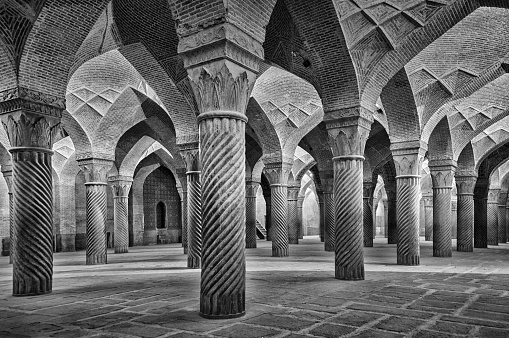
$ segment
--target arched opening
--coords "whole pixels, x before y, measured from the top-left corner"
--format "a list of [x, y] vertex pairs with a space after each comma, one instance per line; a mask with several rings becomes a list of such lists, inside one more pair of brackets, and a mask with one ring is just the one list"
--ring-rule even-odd
[[162, 229], [166, 228], [166, 207], [164, 203], [164, 202], [161, 201], [157, 204], [156, 209], [156, 225], [158, 229]]

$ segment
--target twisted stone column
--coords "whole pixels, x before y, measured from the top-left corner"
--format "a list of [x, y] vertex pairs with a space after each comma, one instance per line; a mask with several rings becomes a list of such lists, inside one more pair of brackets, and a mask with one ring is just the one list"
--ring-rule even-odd
[[509, 199], [507, 199], [506, 206], [506, 228], [507, 242], [509, 242]]
[[181, 232], [182, 245], [184, 254], [188, 254], [188, 199], [187, 184], [188, 186], [187, 179], [187, 168], [179, 168], [175, 171], [177, 171], [177, 175], [182, 187], [181, 211], [182, 234]]
[[303, 204], [305, 197], [306, 196], [300, 195], [299, 194], [297, 201], [297, 218], [299, 233], [299, 239], [303, 239], [304, 234], [305, 232], [303, 220]]
[[472, 252], [474, 245], [474, 189], [477, 177], [475, 176], [456, 176], [457, 196], [457, 251], [464, 252]]
[[[419, 216], [420, 208], [419, 204], [420, 192], [420, 176], [422, 159], [424, 154], [424, 150], [417, 141], [415, 142], [407, 142], [395, 143], [391, 145], [397, 174], [397, 218], [398, 234], [397, 257], [397, 263], [401, 265], [419, 265], [420, 261], [419, 230]], [[415, 147], [408, 147], [413, 145]]]
[[423, 196], [424, 203], [425, 221], [425, 240], [428, 241], [432, 241], [433, 237], [433, 196], [431, 196], [425, 195], [427, 196]]
[[86, 265], [107, 264], [107, 250], [105, 228], [106, 224], [107, 200], [106, 192], [107, 184], [106, 175], [112, 164], [112, 161], [100, 159], [90, 158], [77, 161], [84, 174], [86, 190], [86, 233], [87, 237], [86, 254]]
[[498, 245], [498, 196], [500, 189], [489, 189], [488, 193], [487, 212], [488, 236], [488, 245]]
[[182, 159], [186, 166], [187, 190], [187, 226], [188, 268], [200, 268], [201, 264], [202, 236], [202, 205], [201, 186], [199, 154], [199, 142], [191, 142], [189, 143], [182, 143], [178, 145]]
[[429, 166], [433, 185], [433, 257], [452, 257], [451, 216], [451, 200], [452, 186], [456, 165], [448, 163], [452, 161], [436, 161], [431, 161]]
[[325, 241], [325, 213], [324, 198], [324, 194], [322, 190], [317, 190], [317, 194], [319, 209], [319, 234], [320, 240], [323, 244]]
[[324, 197], [324, 237], [325, 251], [334, 252], [335, 250], [335, 227], [334, 218], [335, 214], [334, 207], [334, 196], [332, 191], [328, 191], [326, 187], [323, 195]]
[[9, 251], [10, 249], [9, 258], [9, 264], [13, 264], [13, 244], [14, 238], [13, 240], [14, 228], [14, 211], [13, 209], [14, 207], [12, 189], [12, 165], [2, 165], [2, 172], [8, 188], [9, 204]]
[[132, 177], [119, 176], [108, 177], [112, 189], [114, 206], [114, 247], [115, 253], [128, 253], [129, 239], [128, 216], [128, 195], [133, 181]]
[[507, 191], [502, 191], [499, 193], [498, 206], [498, 242], [501, 243], [506, 243], [507, 241], [506, 224], [506, 209]]
[[387, 200], [387, 232], [388, 244], [398, 244], [397, 229], [397, 193], [396, 186], [390, 188], [389, 190], [386, 186]]
[[269, 181], [271, 189], [271, 211], [272, 247], [272, 257], [285, 257], [289, 255], [288, 217], [288, 180], [291, 169], [291, 163], [266, 163], [264, 170], [265, 174]]
[[270, 191], [269, 189], [269, 194], [265, 194], [265, 191], [264, 193], [264, 197], [266, 205], [265, 225], [266, 233], [266, 240], [268, 241], [272, 241], [272, 228], [271, 224], [272, 214], [272, 204]]
[[474, 248], [487, 248], [488, 235], [487, 224], [487, 205], [488, 185], [489, 183], [487, 179], [482, 179], [478, 178], [474, 190]]
[[355, 107], [344, 111], [334, 112], [331, 116], [341, 116], [345, 114], [350, 117], [333, 119], [326, 121], [330, 144], [334, 156], [333, 160], [334, 176], [335, 238], [335, 278], [345, 280], [364, 280], [363, 233], [363, 204], [362, 200], [363, 182], [363, 165], [364, 157], [362, 156], [371, 125], [372, 114], [361, 107]]
[[374, 186], [373, 182], [363, 182], [363, 222], [364, 226], [363, 231], [364, 243], [364, 247], [373, 247], [373, 239], [374, 235], [373, 226], [373, 214], [372, 210]]
[[259, 182], [251, 181], [246, 181], [246, 248], [257, 248], [256, 219], [257, 214], [256, 205], [256, 196], [258, 188], [261, 184]]
[[[53, 139], [60, 130], [59, 117], [64, 106], [55, 107], [47, 105], [45, 110], [35, 101], [30, 103], [31, 111], [41, 109], [41, 114], [24, 111], [24, 98], [12, 98], [17, 103], [13, 106], [7, 101], [0, 102], [0, 113], [15, 112], [16, 114], [2, 116], [2, 121], [12, 147], [9, 151], [12, 156], [12, 192], [13, 208], [12, 213], [13, 223], [11, 249], [13, 268], [13, 296], [24, 296], [44, 294], [52, 291], [53, 258], [52, 254], [53, 244], [53, 205], [52, 182], [52, 151]], [[53, 110], [53, 116], [43, 115], [43, 111], [47, 112]], [[17, 91], [10, 94], [15, 97], [20, 93]]]
[[297, 182], [293, 182], [288, 188], [288, 223], [289, 227], [288, 230], [289, 240], [289, 244], [299, 244], [299, 232], [298, 213], [297, 200], [300, 189], [300, 184], [297, 186]]

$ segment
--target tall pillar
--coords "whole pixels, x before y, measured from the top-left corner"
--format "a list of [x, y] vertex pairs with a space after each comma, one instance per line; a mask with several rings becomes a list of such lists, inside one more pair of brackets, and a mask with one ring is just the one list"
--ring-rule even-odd
[[506, 243], [507, 241], [506, 224], [506, 209], [507, 191], [500, 191], [498, 199], [498, 242], [501, 243]]
[[508, 243], [509, 241], [509, 197], [506, 202], [506, 233], [507, 237], [506, 238]]
[[424, 202], [425, 222], [425, 241], [432, 241], [433, 239], [433, 196], [425, 195], [423, 197]]
[[397, 182], [397, 225], [398, 233], [397, 256], [397, 264], [404, 265], [419, 265], [420, 261], [419, 226], [419, 222], [420, 174], [422, 161], [425, 151], [419, 141], [409, 142], [393, 143], [391, 146], [397, 174], [396, 178]]
[[[364, 148], [372, 123], [372, 114], [360, 106], [343, 111], [327, 113], [329, 120], [325, 120], [333, 153], [334, 181], [335, 230], [335, 278], [345, 280], [363, 280], [365, 276], [364, 271], [363, 242], [363, 174]], [[345, 115], [350, 117], [340, 117]]]
[[255, 181], [246, 181], [246, 248], [257, 248], [256, 219], [257, 214], [256, 203], [256, 199], [258, 187], [260, 186], [260, 183]]
[[303, 239], [304, 233], [305, 232], [303, 220], [303, 203], [305, 198], [306, 197], [302, 195], [298, 195], [297, 204], [297, 217], [299, 232], [299, 239]]
[[489, 183], [487, 179], [478, 178], [474, 190], [474, 248], [487, 248], [488, 239], [487, 220], [487, 210], [488, 188]]
[[291, 170], [292, 164], [285, 162], [276, 162], [274, 163], [266, 163], [264, 170], [265, 174], [269, 181], [271, 189], [271, 205], [272, 253], [272, 257], [285, 257], [289, 255], [288, 221], [288, 181]]
[[2, 165], [1, 170], [7, 185], [8, 190], [9, 206], [9, 251], [10, 249], [9, 258], [9, 264], [13, 264], [13, 246], [14, 238], [13, 240], [14, 228], [14, 212], [13, 208], [14, 206], [13, 202], [12, 185], [12, 165]]
[[324, 243], [325, 251], [334, 252], [335, 250], [335, 223], [334, 216], [335, 218], [333, 189], [334, 185], [333, 172], [321, 172], [320, 174], [323, 191], [324, 209]]
[[120, 176], [113, 176], [108, 178], [113, 192], [114, 212], [114, 253], [128, 253], [129, 239], [128, 216], [128, 195], [133, 181], [132, 177]]
[[182, 230], [181, 237], [182, 245], [184, 254], [188, 254], [188, 203], [187, 180], [187, 168], [177, 168], [176, 172], [178, 178], [181, 183], [182, 188], [181, 209], [181, 221], [182, 227], [181, 232]]
[[387, 232], [388, 244], [398, 244], [397, 223], [397, 195], [396, 184], [390, 186], [386, 186], [387, 202]]
[[53, 204], [52, 181], [52, 149], [54, 138], [60, 131], [60, 122], [61, 114], [65, 107], [65, 100], [25, 88], [17, 87], [0, 93], [0, 113], [2, 117], [2, 123], [7, 133], [11, 147], [10, 151], [12, 164], [12, 211], [11, 216], [13, 220], [11, 250], [13, 266], [13, 296], [24, 296], [44, 294], [52, 291], [53, 257]]
[[78, 164], [83, 172], [85, 177], [86, 195], [86, 235], [87, 239], [86, 250], [86, 264], [90, 265], [107, 264], [107, 257], [106, 232], [107, 200], [106, 190], [107, 186], [107, 173], [111, 167], [113, 162], [108, 160], [93, 158], [79, 160]]
[[[202, 240], [200, 308], [200, 316], [207, 318], [235, 318], [245, 314], [245, 144], [246, 107], [258, 72], [259, 62], [263, 56], [262, 44], [243, 31], [227, 23], [221, 23], [205, 28], [198, 32], [180, 38], [178, 49], [183, 58], [195, 96], [199, 112], [198, 119], [199, 130], [202, 195]], [[284, 200], [286, 203], [286, 191], [284, 191]]]
[[300, 184], [294, 181], [289, 185], [288, 190], [288, 232], [289, 244], [299, 244], [299, 234], [298, 211], [298, 206], [297, 208], [298, 200], [298, 196], [300, 189]]
[[374, 186], [373, 182], [363, 182], [363, 227], [364, 247], [373, 247], [373, 239], [374, 235], [373, 230], [373, 214], [372, 210]]
[[187, 264], [188, 268], [200, 268], [201, 264], [202, 236], [202, 210], [201, 179], [200, 177], [201, 171], [199, 159], [199, 146], [198, 142], [193, 142], [189, 143], [182, 143], [178, 145], [182, 159], [186, 166], [187, 188], [187, 234], [188, 260]]
[[451, 229], [452, 225], [451, 218], [451, 201], [452, 187], [456, 165], [449, 160], [445, 161], [432, 160], [429, 165], [433, 187], [433, 257], [452, 257], [452, 244]]
[[381, 226], [383, 230], [383, 234], [386, 239], [388, 236], [388, 203], [387, 199], [383, 199], [383, 216], [384, 214], [383, 221], [383, 225]]
[[320, 240], [323, 244], [325, 241], [325, 212], [324, 199], [324, 195], [323, 190], [317, 190], [317, 194], [319, 209], [319, 234]]
[[498, 196], [500, 189], [497, 188], [493, 189], [489, 189], [488, 193], [487, 210], [487, 217], [488, 239], [488, 245], [498, 245]]
[[471, 175], [473, 176], [456, 176], [455, 178], [457, 189], [457, 251], [464, 252], [472, 252], [474, 245], [474, 190], [477, 178], [478, 177]]
[[271, 224], [272, 212], [272, 207], [271, 194], [270, 187], [266, 192], [264, 188], [263, 194], [266, 206], [265, 224], [266, 234], [266, 240], [268, 241], [272, 241], [272, 228]]

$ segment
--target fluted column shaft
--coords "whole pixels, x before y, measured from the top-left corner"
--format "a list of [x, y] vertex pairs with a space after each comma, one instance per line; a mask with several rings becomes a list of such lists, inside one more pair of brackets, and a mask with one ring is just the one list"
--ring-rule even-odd
[[420, 175], [397, 176], [397, 201], [398, 236], [397, 255], [397, 263], [403, 265], [419, 265], [420, 261], [419, 232], [419, 203], [420, 179]]
[[324, 191], [324, 241], [325, 251], [335, 252], [335, 230], [334, 217], [335, 213], [334, 208], [334, 197], [333, 192], [329, 191]]
[[271, 184], [271, 216], [272, 238], [272, 257], [285, 257], [289, 255], [288, 225], [288, 204], [287, 202], [288, 188], [287, 184]]
[[200, 268], [201, 264], [202, 238], [202, 203], [200, 171], [187, 171], [187, 200], [188, 198], [187, 205], [188, 209], [187, 216], [187, 220], [188, 234], [187, 238], [188, 242], [188, 268]]
[[52, 291], [52, 272], [53, 267], [52, 248], [53, 239], [52, 228], [53, 220], [52, 213], [53, 209], [52, 178], [52, 169], [51, 158], [53, 153], [50, 149], [19, 147], [9, 149], [12, 155], [13, 181], [13, 204], [14, 208], [13, 215], [14, 222], [11, 246], [13, 261], [13, 296], [23, 296], [43, 294]]
[[373, 226], [373, 212], [372, 210], [374, 185], [370, 182], [363, 182], [363, 236], [364, 238], [363, 242], [365, 247], [373, 247], [373, 239], [374, 235]]
[[425, 240], [428, 241], [432, 241], [433, 239], [433, 197], [427, 196], [424, 199], [425, 224]]
[[298, 196], [297, 207], [297, 219], [299, 232], [298, 235], [299, 239], [303, 239], [304, 233], [305, 232], [303, 220], [303, 204], [305, 197], [300, 195]]
[[271, 224], [272, 220], [272, 207], [271, 194], [265, 195], [264, 193], [264, 197], [266, 205], [266, 216], [265, 220], [266, 238], [267, 241], [272, 241], [272, 228]]
[[498, 245], [499, 241], [498, 232], [498, 197], [499, 189], [490, 189], [488, 193], [487, 219], [488, 229], [488, 245]]
[[2, 172], [8, 188], [9, 204], [9, 260], [9, 264], [13, 264], [13, 259], [12, 250], [13, 246], [14, 220], [13, 215], [14, 217], [14, 212], [13, 208], [14, 208], [12, 192], [12, 165], [8, 164], [6, 165], [2, 165]]
[[113, 194], [114, 210], [114, 247], [115, 253], [127, 253], [128, 251], [129, 240], [128, 217], [128, 196], [132, 181], [132, 177], [119, 177], [117, 176], [109, 178]]
[[182, 187], [181, 210], [181, 239], [183, 251], [184, 254], [188, 254], [188, 203], [187, 180], [187, 168], [177, 168], [177, 175]]
[[259, 186], [259, 182], [248, 181], [246, 184], [246, 248], [257, 248], [256, 219], [257, 214], [256, 203], [256, 194]]
[[317, 191], [317, 195], [319, 208], [319, 234], [320, 240], [323, 244], [325, 241], [325, 215], [324, 196], [323, 191]]
[[473, 252], [474, 237], [473, 239], [474, 221], [474, 203], [473, 194], [464, 193], [462, 194], [458, 194], [457, 209], [457, 222], [458, 226], [457, 241], [457, 251], [464, 252]]
[[506, 205], [507, 193], [506, 191], [502, 192], [502, 190], [499, 194], [498, 215], [498, 242], [501, 243], [506, 243], [507, 241], [506, 224]]
[[301, 187], [296, 185], [291, 185], [288, 189], [288, 236], [289, 244], [299, 244], [299, 232], [298, 213], [298, 209], [297, 205], [298, 201], [298, 194]]
[[387, 196], [388, 196], [387, 203], [387, 232], [388, 244], [398, 244], [397, 231], [397, 206], [396, 193], [396, 189], [393, 190], [386, 190]]
[[506, 203], [506, 233], [507, 237], [506, 238], [508, 243], [509, 241], [509, 198]]
[[433, 257], [452, 257], [452, 239], [451, 230], [452, 226], [451, 215], [452, 185], [456, 166], [455, 162], [448, 160], [432, 160], [429, 165], [433, 187]]
[[353, 280], [364, 280], [363, 233], [363, 203], [362, 199], [363, 179], [363, 164], [364, 158], [361, 156], [341, 156], [333, 158], [334, 168], [334, 185], [336, 216], [335, 221], [336, 228], [335, 231], [336, 242], [335, 251], [335, 277], [338, 279]]

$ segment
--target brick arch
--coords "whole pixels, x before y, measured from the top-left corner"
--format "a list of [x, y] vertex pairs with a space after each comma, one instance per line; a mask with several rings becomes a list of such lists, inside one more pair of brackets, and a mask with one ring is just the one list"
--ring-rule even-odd
[[252, 171], [263, 155], [263, 150], [260, 144], [260, 142], [257, 136], [250, 126], [248, 124], [245, 135], [246, 143], [245, 153], [246, 157], [246, 176], [251, 176]]
[[9, 51], [3, 42], [0, 42], [0, 91], [12, 88], [16, 86], [17, 82], [16, 65], [15, 67], [14, 61], [12, 57], [10, 57]]
[[300, 162], [294, 161], [295, 174], [294, 174], [296, 181], [301, 181], [303, 177], [312, 167], [316, 165], [316, 161], [314, 159], [311, 155], [307, 155], [303, 162], [301, 159]]
[[381, 124], [376, 121], [373, 121], [372, 125], [368, 139], [366, 143], [364, 154], [365, 158], [364, 164], [365, 162], [369, 168], [364, 172], [365, 178], [368, 181], [371, 174], [375, 175], [375, 172], [381, 167], [390, 159], [392, 159], [392, 154], [390, 150], [390, 143], [389, 137], [386, 130]]
[[156, 142], [152, 137], [144, 135], [138, 141], [129, 151], [122, 161], [118, 170], [118, 174], [122, 176], [133, 176], [135, 170], [137, 165], [146, 151]]
[[24, 46], [19, 68], [19, 85], [25, 87], [61, 98], [65, 96], [69, 73], [75, 56], [81, 44], [110, 0], [96, 0], [72, 2], [72, 5], [63, 5], [61, 0], [47, 0], [28, 35]]
[[62, 126], [65, 131], [71, 138], [75, 147], [76, 153], [84, 154], [88, 153], [92, 154], [92, 148], [91, 141], [89, 136], [78, 121], [65, 109], [62, 114], [62, 118], [61, 120]]
[[282, 151], [278, 135], [272, 123], [256, 99], [250, 97], [246, 111], [246, 115], [248, 118], [248, 124], [252, 129], [260, 142], [260, 146], [264, 155], [270, 155], [281, 156]]
[[381, 92], [380, 96], [387, 119], [390, 139], [392, 143], [399, 142], [419, 140], [421, 135], [421, 128], [419, 116], [415, 102], [414, 95], [404, 66], [388, 82]]
[[449, 123], [447, 117], [444, 117], [437, 125], [431, 134], [429, 141], [428, 148], [428, 157], [430, 161], [443, 160], [452, 160], [454, 156], [453, 151], [453, 147], [451, 137], [451, 132], [449, 127]]
[[469, 176], [475, 174], [475, 158], [472, 145], [470, 141], [462, 150], [458, 157], [457, 164], [456, 176]]
[[484, 154], [477, 160], [475, 168], [478, 174], [478, 181], [482, 179], [489, 179], [493, 171], [498, 169], [500, 165], [502, 165], [507, 158], [509, 158], [509, 138], [502, 143], [496, 144], [486, 150]]
[[[485, 6], [502, 7], [507, 8], [508, 4], [504, 1], [486, 0], [478, 0], [474, 1], [462, 0], [452, 2], [448, 5], [444, 5], [434, 11], [434, 15], [426, 21], [424, 26], [420, 28], [412, 30], [407, 34], [402, 35], [397, 44], [396, 48], [389, 48], [383, 51], [376, 58], [372, 57], [370, 62], [365, 69], [363, 79], [360, 83], [361, 101], [363, 105], [369, 109], [374, 108], [376, 101], [380, 94], [383, 88], [393, 76], [405, 66], [409, 61], [430, 44], [459, 22], [481, 6]], [[369, 56], [369, 51], [365, 51], [365, 56]]]
[[317, 163], [315, 167], [320, 171], [324, 171], [333, 170], [333, 166], [332, 162], [333, 154], [328, 142], [328, 134], [325, 125], [325, 123], [321, 122], [304, 136], [299, 143], [299, 146], [311, 155], [315, 159]]
[[305, 194], [309, 187], [311, 190], [314, 185], [314, 181], [311, 179], [303, 185], [302, 186], [299, 192], [299, 195], [305, 195]]
[[250, 177], [249, 178], [250, 180], [258, 182], [261, 182], [262, 178], [263, 169], [265, 165], [264, 164], [262, 160], [260, 158], [252, 168]]
[[113, 104], [101, 121], [97, 128], [92, 141], [93, 151], [98, 153], [107, 154], [111, 158], [118, 142], [124, 133], [141, 122], [157, 135], [157, 140], [175, 154], [175, 145], [176, 143], [175, 132], [172, 121], [168, 115], [157, 103], [142, 93], [132, 88], [127, 88], [118, 98]]

